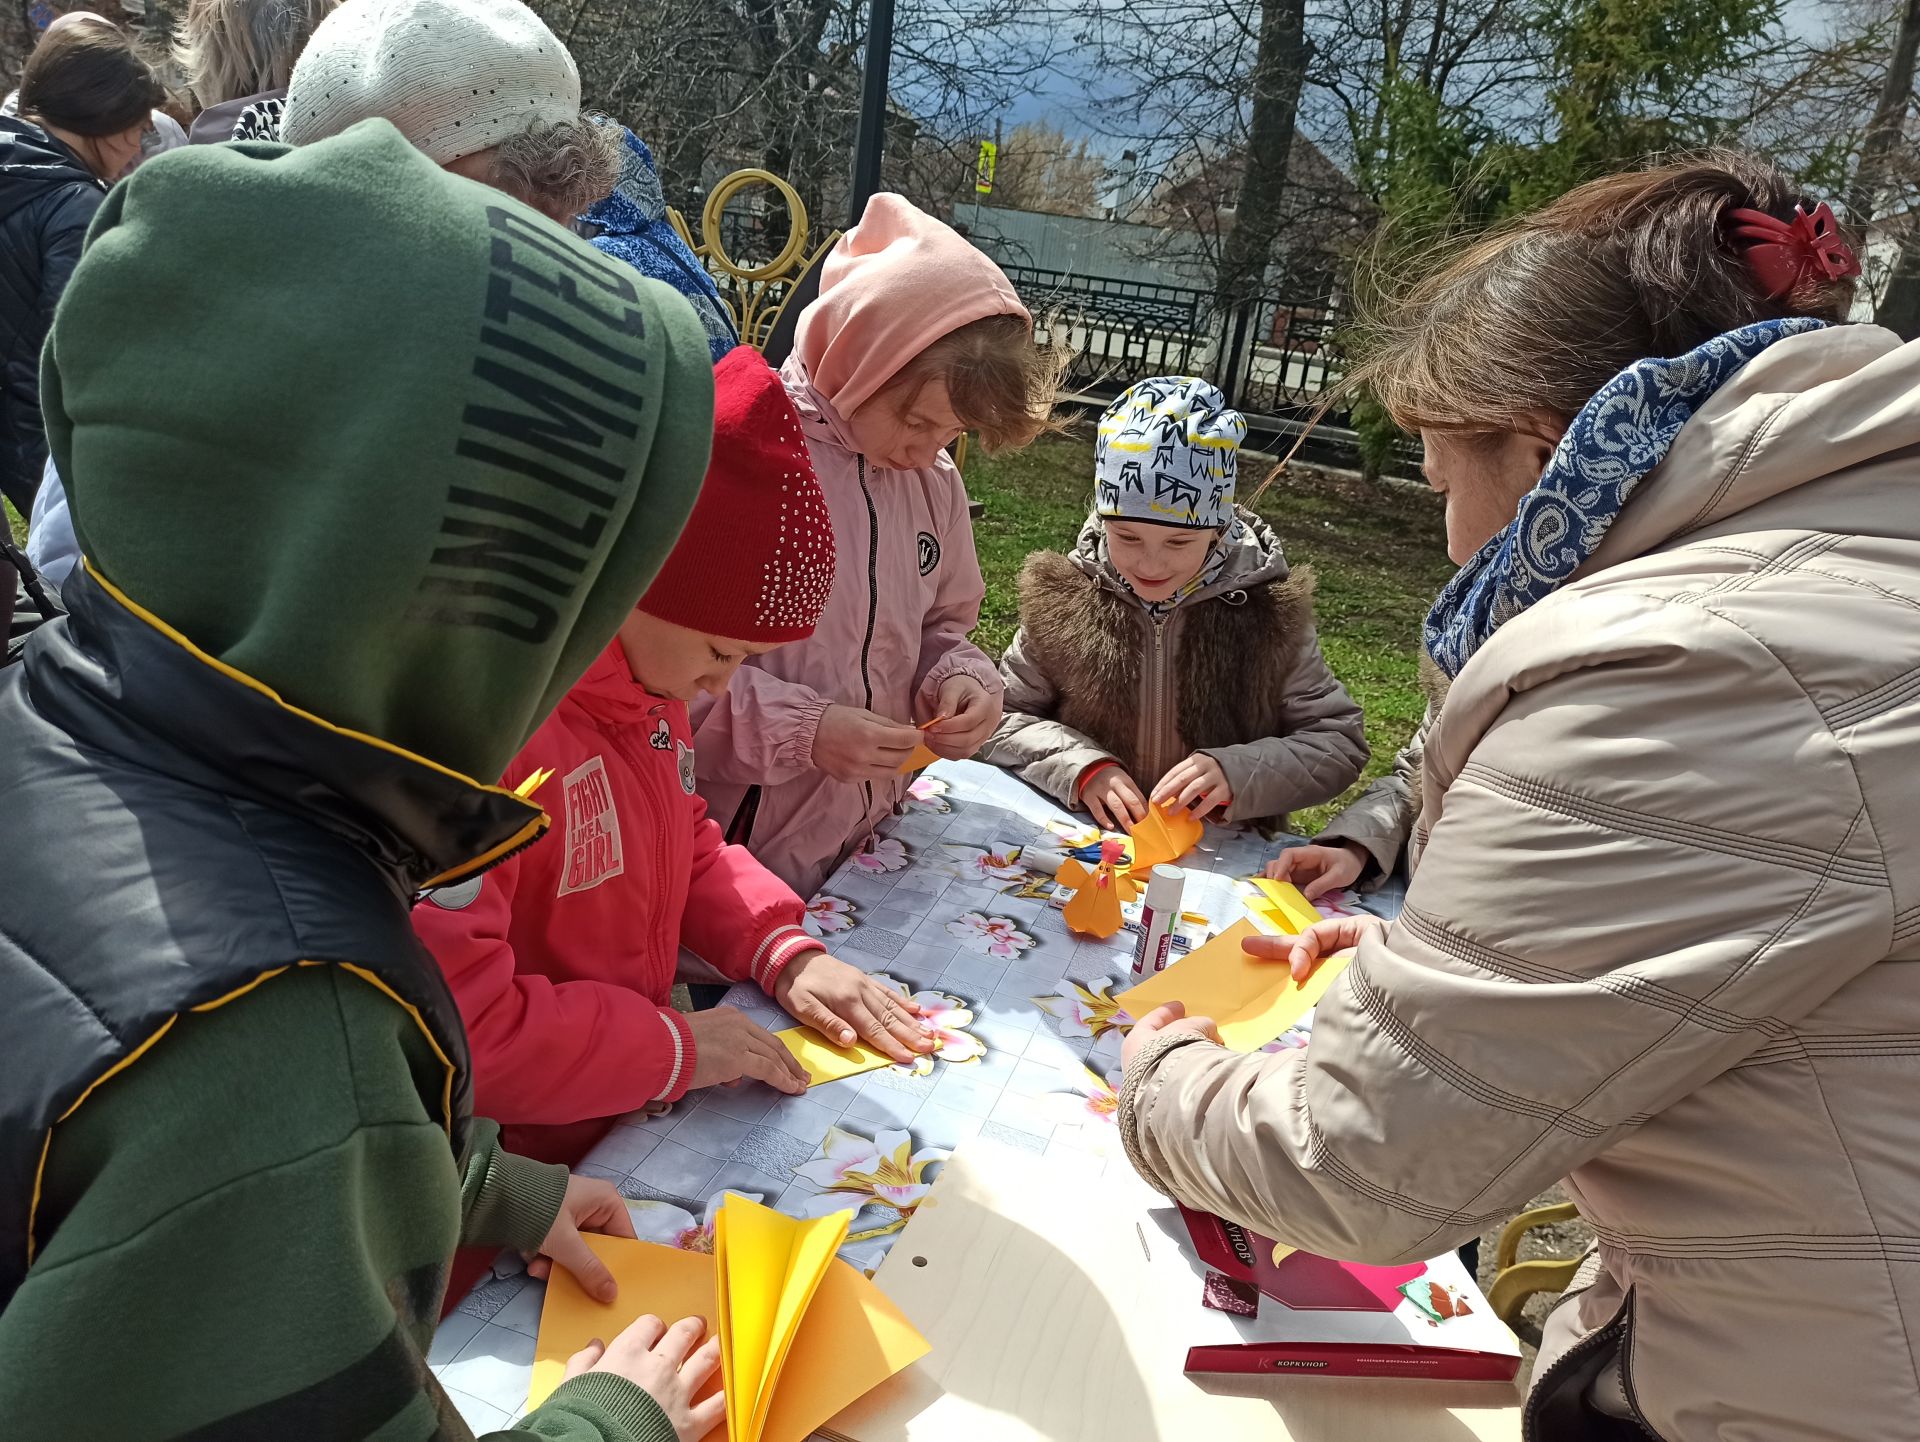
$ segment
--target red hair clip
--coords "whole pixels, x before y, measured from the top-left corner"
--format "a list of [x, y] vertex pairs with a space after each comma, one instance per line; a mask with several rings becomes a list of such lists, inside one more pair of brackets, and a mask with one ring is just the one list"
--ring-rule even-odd
[[1810, 216], [1797, 204], [1791, 224], [1756, 210], [1741, 208], [1728, 211], [1734, 241], [1745, 243], [1744, 258], [1771, 300], [1786, 297], [1807, 276], [1818, 273], [1830, 281], [1861, 274], [1859, 262], [1846, 242], [1828, 203], [1822, 201]]

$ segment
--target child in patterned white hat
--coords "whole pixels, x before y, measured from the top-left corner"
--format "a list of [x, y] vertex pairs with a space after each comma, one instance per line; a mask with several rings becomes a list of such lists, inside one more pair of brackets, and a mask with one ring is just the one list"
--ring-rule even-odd
[[1221, 820], [1283, 825], [1287, 811], [1331, 800], [1357, 778], [1367, 757], [1361, 712], [1325, 665], [1313, 623], [1311, 571], [1290, 571], [1277, 539], [1261, 519], [1236, 504], [1237, 460], [1248, 426], [1214, 386], [1194, 377], [1164, 377], [1135, 384], [1108, 409], [1097, 428], [1094, 507], [1071, 557], [1045, 551], [1029, 556], [1020, 580], [1022, 626], [1002, 660], [1006, 716], [982, 754], [1068, 805], [1083, 805], [1101, 826], [1121, 830], [1143, 818], [1150, 800]]

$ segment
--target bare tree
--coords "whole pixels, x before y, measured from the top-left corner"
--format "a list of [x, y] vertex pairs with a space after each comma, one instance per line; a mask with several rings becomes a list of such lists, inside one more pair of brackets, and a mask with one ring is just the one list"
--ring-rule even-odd
[[1060, 128], [1043, 122], [1025, 122], [1014, 127], [1001, 145], [993, 201], [1005, 207], [1067, 215], [1090, 215], [1094, 212], [1101, 180], [1106, 168], [1104, 158], [1093, 150], [1089, 136], [1070, 140]]
[[1742, 140], [1775, 154], [1804, 177], [1809, 189], [1845, 197], [1846, 218], [1867, 239], [1865, 289], [1876, 320], [1910, 339], [1920, 332], [1920, 120], [1915, 107], [1916, 52], [1920, 52], [1920, 4], [1913, 0], [1837, 0], [1828, 13], [1825, 35], [1803, 42], [1796, 53], [1756, 79], [1750, 119], [1741, 129]]
[[[581, 65], [587, 102], [622, 120], [655, 146], [667, 195], [688, 207], [719, 174], [744, 166], [761, 166], [791, 181], [806, 201], [820, 229], [832, 226], [843, 214], [859, 100], [868, 0], [536, 0]], [[929, 204], [952, 201], [965, 139], [1049, 64], [1052, 50], [1019, 23], [1016, 0], [902, 0], [896, 20], [886, 182]]]

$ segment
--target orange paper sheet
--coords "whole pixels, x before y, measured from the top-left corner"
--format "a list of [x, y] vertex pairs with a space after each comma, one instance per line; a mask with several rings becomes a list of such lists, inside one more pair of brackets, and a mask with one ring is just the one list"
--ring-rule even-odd
[[[911, 772], [921, 770], [942, 758], [923, 742], [917, 744], [907, 761], [898, 769], [903, 772]], [[917, 729], [923, 733], [949, 719], [948, 715], [944, 713], [918, 725]]]
[[[784, 1365], [775, 1369], [768, 1396], [757, 1398], [730, 1393], [729, 1418], [762, 1416], [758, 1431], [733, 1433], [734, 1423], [714, 1429], [704, 1441], [802, 1442], [855, 1399], [926, 1354], [929, 1345], [889, 1300], [855, 1270], [837, 1259], [827, 1262], [807, 1303], [797, 1309], [797, 1327], [785, 1340]], [[566, 1271], [556, 1268], [547, 1290], [528, 1405], [537, 1407], [561, 1381], [568, 1358], [596, 1337], [608, 1341], [638, 1316], [651, 1312], [671, 1321], [687, 1315], [701, 1315], [718, 1326], [717, 1257], [625, 1239], [589, 1235], [588, 1244], [612, 1270], [621, 1290], [617, 1302], [604, 1306], [589, 1299]], [[780, 1320], [782, 1300], [793, 1297], [794, 1277], [765, 1256], [742, 1254], [743, 1236], [730, 1226], [731, 1273], [742, 1278], [764, 1273], [771, 1306], [756, 1295], [747, 1308]], [[803, 1258], [802, 1277], [817, 1258], [817, 1246]], [[762, 1347], [762, 1364], [775, 1348], [771, 1334]], [[721, 1210], [753, 1205], [735, 1197]], [[781, 1218], [796, 1230], [818, 1225]], [[707, 1394], [722, 1384], [718, 1373]]]
[[1314, 1006], [1351, 960], [1350, 952], [1324, 960], [1303, 985], [1293, 982], [1287, 963], [1248, 957], [1242, 943], [1259, 931], [1252, 921], [1243, 920], [1153, 977], [1114, 997], [1136, 1020], [1166, 1002], [1181, 1001], [1189, 1016], [1208, 1016], [1216, 1022], [1223, 1043], [1231, 1049], [1252, 1052], [1278, 1037]]
[[1153, 866], [1177, 861], [1198, 843], [1204, 832], [1203, 823], [1181, 811], [1170, 811], [1161, 803], [1152, 803], [1146, 817], [1130, 829], [1133, 870], [1143, 876]]
[[918, 744], [907, 760], [898, 768], [902, 772], [916, 772], [934, 763], [942, 758], [923, 742]]
[[788, 1049], [807, 1072], [810, 1086], [861, 1074], [894, 1064], [892, 1059], [875, 1049], [857, 1041], [852, 1047], [843, 1047], [829, 1040], [811, 1028], [802, 1026], [775, 1032], [774, 1036]]

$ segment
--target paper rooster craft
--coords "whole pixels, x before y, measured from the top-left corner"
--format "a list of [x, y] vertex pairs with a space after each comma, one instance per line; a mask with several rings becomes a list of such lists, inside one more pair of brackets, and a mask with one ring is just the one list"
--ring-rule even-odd
[[1180, 812], [1172, 812], [1155, 802], [1144, 819], [1130, 829], [1128, 844], [1109, 838], [1098, 843], [1098, 865], [1091, 872], [1079, 857], [1092, 862], [1091, 847], [1072, 849], [1057, 873], [1060, 882], [1076, 890], [1062, 913], [1070, 930], [1105, 940], [1122, 929], [1122, 905], [1139, 894], [1152, 867], [1176, 861], [1195, 846], [1204, 832], [1203, 822]]
[[1071, 857], [1060, 865], [1058, 880], [1074, 889], [1074, 894], [1063, 909], [1063, 918], [1071, 930], [1100, 939], [1110, 938], [1122, 928], [1122, 903], [1134, 898], [1142, 888], [1130, 869], [1123, 867], [1124, 843], [1111, 839], [1101, 843], [1099, 863], [1093, 871]]

